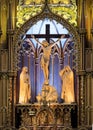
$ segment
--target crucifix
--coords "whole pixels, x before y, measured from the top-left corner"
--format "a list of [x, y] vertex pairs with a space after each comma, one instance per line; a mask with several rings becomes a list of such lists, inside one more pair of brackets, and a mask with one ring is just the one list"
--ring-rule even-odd
[[[50, 25], [48, 24], [46, 24], [46, 34], [32, 34], [36, 37], [34, 38], [45, 38], [49, 44], [50, 42], [50, 38], [59, 38], [63, 35], [65, 34], [55, 34], [50, 34]], [[66, 34], [65, 35], [64, 39], [65, 38], [69, 38], [71, 36], [68, 34]], [[31, 38], [31, 34], [27, 34], [26, 37], [27, 38]]]
[[[71, 36], [67, 34], [66, 35], [64, 34], [50, 34], [50, 26], [48, 23], [46, 26], [46, 34], [33, 34], [32, 37], [31, 37], [31, 33], [30, 35], [26, 35], [26, 38], [30, 39], [28, 38], [33, 38], [36, 40], [37, 44], [41, 45], [43, 50], [43, 54], [41, 58], [40, 64], [44, 74], [44, 84], [49, 84], [49, 64], [50, 58], [52, 47], [56, 45], [61, 39], [62, 38], [68, 38]], [[50, 39], [51, 38], [58, 38], [58, 40], [52, 44], [49, 45]], [[43, 40], [41, 44], [36, 38], [44, 38], [47, 40]], [[30, 40], [28, 40], [30, 46], [32, 44]]]

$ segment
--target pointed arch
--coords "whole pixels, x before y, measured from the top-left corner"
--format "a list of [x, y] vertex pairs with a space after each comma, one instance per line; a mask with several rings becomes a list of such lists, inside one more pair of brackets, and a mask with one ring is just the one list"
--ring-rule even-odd
[[71, 25], [70, 25], [68, 21], [61, 17], [57, 15], [52, 13], [47, 4], [46, 3], [41, 13], [28, 20], [25, 24], [20, 27], [22, 28], [19, 28], [16, 32], [15, 36], [14, 37], [15, 45], [14, 43], [15, 52], [14, 56], [15, 54], [16, 56], [14, 60], [15, 64], [14, 70], [16, 69], [17, 71], [17, 68], [18, 60], [16, 60], [16, 62], [15, 63], [15, 59], [19, 59], [18, 58], [18, 52], [17, 54], [18, 47], [18, 43], [20, 39], [21, 41], [21, 37], [22, 35], [25, 36], [27, 30], [34, 25], [37, 21], [42, 20], [46, 18], [52, 19], [57, 21], [59, 23], [63, 25], [69, 32], [72, 36], [73, 38], [75, 51], [76, 49], [78, 53], [77, 53], [76, 57], [77, 61], [76, 61], [78, 65], [76, 67], [76, 71], [78, 71], [80, 67], [80, 60], [79, 58], [81, 53], [80, 52], [80, 41], [79, 36], [76, 29]]

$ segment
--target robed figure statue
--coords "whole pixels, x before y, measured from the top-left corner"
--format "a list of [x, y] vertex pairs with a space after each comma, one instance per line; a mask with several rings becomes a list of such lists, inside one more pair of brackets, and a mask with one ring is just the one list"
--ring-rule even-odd
[[22, 70], [21, 74], [20, 75], [20, 86], [19, 99], [19, 103], [29, 103], [31, 96], [31, 91], [30, 78], [28, 72], [28, 68], [27, 67], [23, 67]]
[[64, 67], [59, 73], [60, 76], [62, 80], [62, 87], [61, 98], [64, 99], [65, 103], [70, 103], [75, 102], [74, 86], [74, 76], [73, 72], [70, 67], [70, 65], [69, 67], [68, 65]]

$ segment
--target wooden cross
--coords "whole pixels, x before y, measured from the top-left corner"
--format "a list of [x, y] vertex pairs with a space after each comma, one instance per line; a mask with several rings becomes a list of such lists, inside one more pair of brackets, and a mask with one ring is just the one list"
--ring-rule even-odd
[[[32, 35], [36, 36], [34, 37], [37, 38], [45, 38], [49, 44], [50, 41], [50, 38], [61, 38], [62, 35], [64, 35], [64, 34], [50, 34], [50, 25], [48, 24], [46, 24], [46, 34], [33, 34]], [[64, 39], [65, 38], [69, 38], [71, 36], [69, 34], [65, 34], [65, 35]], [[31, 38], [31, 34], [28, 34], [26, 34], [26, 38]]]

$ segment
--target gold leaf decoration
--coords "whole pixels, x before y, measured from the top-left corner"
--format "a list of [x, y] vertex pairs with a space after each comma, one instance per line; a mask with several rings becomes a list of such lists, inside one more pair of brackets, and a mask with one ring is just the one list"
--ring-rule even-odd
[[[76, 0], [48, 0], [48, 5], [50, 9], [53, 13], [58, 15], [62, 17], [67, 20], [68, 20], [69, 23], [75, 26], [77, 26], [77, 20], [76, 22], [77, 15], [77, 11]], [[19, 0], [19, 5], [17, 7], [17, 21], [16, 25], [18, 28], [22, 25], [29, 19], [41, 12], [43, 8], [44, 4], [47, 0], [43, 1], [45, 0], [35, 0], [37, 1], [31, 0]]]

